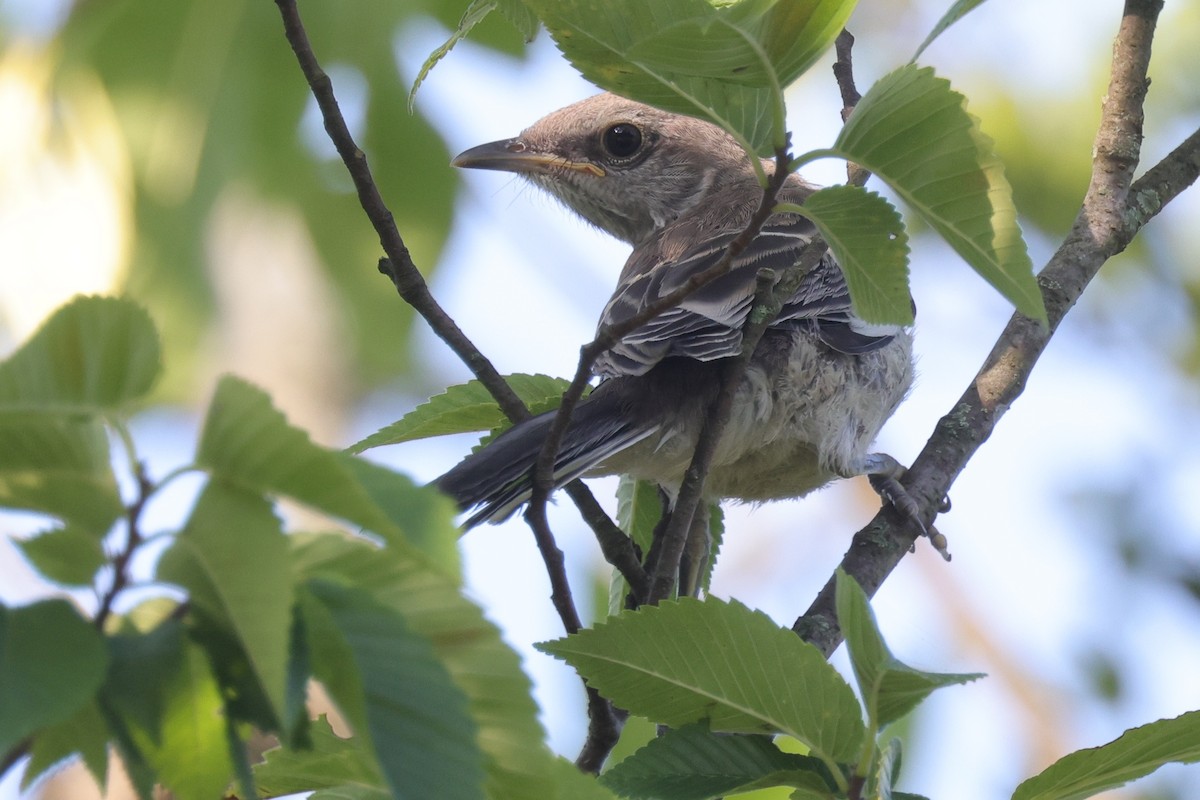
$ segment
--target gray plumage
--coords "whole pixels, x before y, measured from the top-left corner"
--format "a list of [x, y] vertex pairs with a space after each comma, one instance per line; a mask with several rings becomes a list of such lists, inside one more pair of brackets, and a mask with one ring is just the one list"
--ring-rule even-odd
[[[595, 225], [634, 246], [598, 327], [626, 320], [717, 261], [757, 208], [762, 192], [746, 154], [727, 133], [708, 123], [603, 93], [550, 114], [513, 139], [472, 148], [454, 159], [457, 166], [506, 170], [523, 175]], [[844, 276], [828, 254], [808, 274], [761, 339], [735, 397], [731, 419], [720, 440], [705, 487], [708, 497], [755, 501], [801, 496], [837, 478], [863, 474], [897, 477], [904, 471], [892, 457], [868, 452], [876, 434], [907, 393], [913, 379], [911, 335], [905, 328], [867, 325], [853, 313]], [[754, 300], [757, 274], [766, 266], [782, 276], [816, 232], [811, 223], [796, 214], [774, 214], [750, 246], [734, 260], [731, 271], [625, 337], [596, 361], [595, 371], [603, 380], [575, 412], [555, 466], [556, 486], [580, 476], [626, 474], [656, 482], [670, 495], [677, 491], [721, 379], [723, 360], [740, 352], [742, 328]], [[467, 524], [503, 519], [529, 497], [529, 474], [552, 420], [549, 414], [519, 424], [434, 482], [463, 507], [476, 510]], [[791, 174], [779, 194], [780, 202], [801, 203], [816, 188]]]

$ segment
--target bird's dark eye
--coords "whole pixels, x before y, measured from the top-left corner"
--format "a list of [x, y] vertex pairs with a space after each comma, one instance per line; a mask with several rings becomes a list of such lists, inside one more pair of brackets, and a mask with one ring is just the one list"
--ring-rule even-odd
[[611, 155], [618, 158], [626, 158], [636, 153], [642, 145], [643, 138], [640, 129], [631, 123], [621, 123], [607, 127], [602, 136], [602, 143], [606, 151]]

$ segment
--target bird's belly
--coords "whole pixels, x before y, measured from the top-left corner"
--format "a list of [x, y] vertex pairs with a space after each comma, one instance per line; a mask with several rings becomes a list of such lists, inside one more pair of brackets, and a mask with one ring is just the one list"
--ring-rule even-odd
[[[905, 332], [883, 348], [859, 355], [833, 353], [808, 335], [796, 334], [773, 354], [760, 347], [739, 388], [730, 418], [712, 460], [705, 488], [706, 496], [753, 502], [802, 496], [841, 476], [855, 473], [883, 424], [906, 395], [912, 381], [911, 338]], [[694, 452], [701, 421], [695, 414], [666, 423], [661, 434], [653, 435], [604, 463], [603, 474], [621, 473], [656, 482], [669, 490], [679, 487]]]

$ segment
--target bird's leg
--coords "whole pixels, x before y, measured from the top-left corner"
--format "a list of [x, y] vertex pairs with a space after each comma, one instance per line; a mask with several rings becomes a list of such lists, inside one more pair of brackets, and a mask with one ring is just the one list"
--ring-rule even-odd
[[[950, 559], [946, 538], [931, 525], [927, 527], [920, 517], [920, 509], [918, 503], [899, 481], [908, 470], [892, 456], [882, 453], [870, 453], [865, 456], [852, 474], [862, 474], [867, 476], [871, 485], [881, 498], [892, 505], [901, 515], [918, 525], [922, 533], [946, 561]], [[949, 510], [950, 504], [948, 497], [942, 499], [938, 507], [938, 514]]]

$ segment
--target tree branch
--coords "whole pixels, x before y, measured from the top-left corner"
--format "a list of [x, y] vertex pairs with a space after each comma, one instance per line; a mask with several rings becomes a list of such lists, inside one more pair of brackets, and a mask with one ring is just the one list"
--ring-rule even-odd
[[[1114, 48], [1111, 80], [1095, 142], [1092, 178], [1080, 212], [1068, 236], [1038, 276], [1049, 319], [1048, 327], [1015, 313], [972, 382], [952, 410], [941, 419], [902, 483], [919, 503], [925, 523], [932, 523], [939, 503], [978, 448], [985, 442], [1008, 407], [1019, 397], [1032, 370], [1062, 320], [1106, 261], [1124, 250], [1149, 220], [1200, 176], [1200, 129], [1134, 183], [1132, 177], [1140, 156], [1144, 100], [1148, 86], [1147, 71], [1156, 21], [1162, 6], [1161, 0], [1127, 0]], [[921, 533], [915, 525], [900, 519], [888, 505], [855, 538], [841, 565], [872, 596]], [[798, 619], [792, 629], [829, 655], [842, 641], [834, 612], [834, 580], [830, 579], [806, 614]]]

